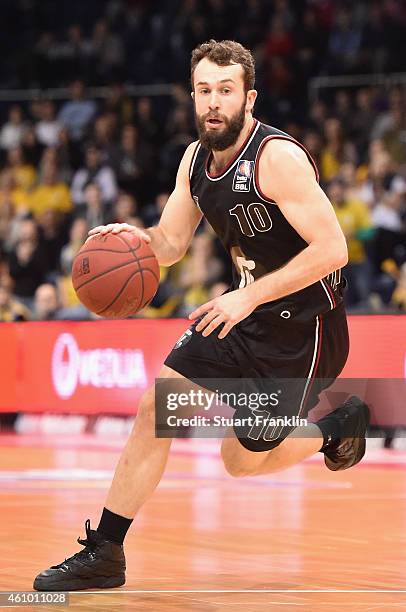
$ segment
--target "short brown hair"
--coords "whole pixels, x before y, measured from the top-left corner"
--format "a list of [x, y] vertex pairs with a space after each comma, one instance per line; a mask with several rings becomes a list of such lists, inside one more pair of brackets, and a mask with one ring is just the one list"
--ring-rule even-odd
[[225, 66], [233, 64], [241, 64], [244, 71], [244, 86], [245, 92], [254, 88], [255, 80], [255, 62], [251, 52], [239, 43], [231, 40], [217, 41], [212, 39], [195, 48], [192, 53], [191, 60], [191, 80], [192, 90], [194, 90], [194, 86], [193, 79], [196, 66], [204, 57], [220, 66]]

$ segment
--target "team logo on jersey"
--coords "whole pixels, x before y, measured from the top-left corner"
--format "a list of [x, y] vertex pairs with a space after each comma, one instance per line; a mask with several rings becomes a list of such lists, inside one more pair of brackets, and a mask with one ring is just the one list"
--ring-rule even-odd
[[232, 190], [238, 192], [242, 191], [246, 192], [250, 191], [252, 177], [254, 169], [254, 161], [240, 160], [237, 165], [237, 168], [234, 176]]

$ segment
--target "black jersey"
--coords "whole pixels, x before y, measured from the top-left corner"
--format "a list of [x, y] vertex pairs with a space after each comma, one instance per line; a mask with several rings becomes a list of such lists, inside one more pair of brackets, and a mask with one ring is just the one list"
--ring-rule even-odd
[[[288, 222], [275, 202], [266, 198], [258, 185], [258, 163], [264, 144], [272, 138], [291, 140], [305, 151], [315, 171], [318, 181], [318, 173], [314, 161], [303, 146], [287, 134], [277, 129], [254, 120], [251, 132], [239, 151], [219, 175], [209, 174], [211, 153], [197, 143], [190, 167], [190, 184], [192, 197], [230, 254], [234, 264], [232, 289], [241, 288], [258, 278], [283, 266], [306, 247], [307, 243]], [[255, 312], [270, 310], [286, 319], [291, 318], [300, 321], [307, 321], [334, 308], [342, 302], [341, 271], [337, 271], [302, 290], [259, 306]]]

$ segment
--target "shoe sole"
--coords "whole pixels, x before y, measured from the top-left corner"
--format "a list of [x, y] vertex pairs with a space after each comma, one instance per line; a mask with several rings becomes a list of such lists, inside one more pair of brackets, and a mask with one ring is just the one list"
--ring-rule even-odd
[[68, 591], [83, 590], [95, 588], [105, 589], [118, 587], [125, 584], [125, 573], [124, 575], [109, 577], [94, 577], [87, 579], [82, 578], [78, 579], [73, 579], [69, 581], [63, 580], [49, 584], [46, 578], [36, 578], [33, 585], [33, 588], [38, 591], [56, 591], [63, 592]]
[[[356, 407], [362, 412], [363, 419], [361, 420], [356, 432], [356, 435], [352, 438], [353, 440], [354, 458], [350, 461], [344, 464], [340, 464], [332, 460], [326, 455], [324, 457], [326, 466], [332, 471], [338, 471], [348, 469], [359, 463], [365, 454], [366, 444], [365, 433], [370, 421], [370, 411], [367, 405], [362, 403]], [[352, 398], [347, 401], [351, 403]], [[354, 398], [359, 402], [359, 398]]]

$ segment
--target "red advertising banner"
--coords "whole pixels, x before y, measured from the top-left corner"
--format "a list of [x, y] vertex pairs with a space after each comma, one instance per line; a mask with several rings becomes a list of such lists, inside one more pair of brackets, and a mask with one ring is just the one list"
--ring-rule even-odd
[[[0, 411], [73, 413], [90, 414], [134, 414], [141, 395], [152, 384], [172, 346], [188, 326], [188, 320], [134, 320], [127, 321], [67, 322], [1, 324], [0, 329]], [[406, 378], [406, 316], [356, 316], [349, 319], [351, 348], [349, 360], [342, 375], [348, 378]]]
[[21, 375], [17, 379], [18, 410], [28, 412], [41, 412], [45, 411], [90, 414], [108, 413], [135, 414], [139, 398], [153, 382], [163, 364], [163, 360], [188, 323], [180, 320], [156, 321], [130, 321], [66, 322], [34, 323], [25, 324], [18, 366]]
[[366, 316], [352, 316], [348, 317], [350, 344], [350, 352], [348, 360], [341, 377], [352, 378], [406, 378], [406, 315], [383, 316], [377, 315], [370, 315]]

